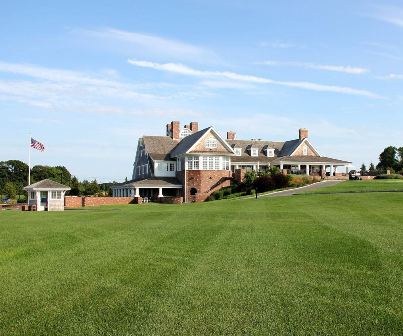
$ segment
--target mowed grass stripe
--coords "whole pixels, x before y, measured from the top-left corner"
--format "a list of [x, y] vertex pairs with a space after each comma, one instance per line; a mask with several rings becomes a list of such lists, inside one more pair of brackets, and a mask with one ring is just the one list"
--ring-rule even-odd
[[0, 334], [49, 335], [189, 335], [348, 334], [399, 334], [402, 329], [402, 226], [403, 220], [402, 195], [392, 194], [317, 195], [282, 198], [267, 198], [175, 206], [159, 205], [107, 207], [58, 213], [33, 213], [0, 212], [0, 290]]

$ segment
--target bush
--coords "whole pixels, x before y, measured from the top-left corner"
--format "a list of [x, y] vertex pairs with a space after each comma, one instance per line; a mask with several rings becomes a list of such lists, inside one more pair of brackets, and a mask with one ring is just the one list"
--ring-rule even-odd
[[274, 183], [274, 185], [275, 189], [279, 189], [287, 187], [289, 184], [289, 182], [291, 177], [290, 175], [286, 175], [279, 173], [281, 174], [273, 174], [271, 177]]
[[382, 174], [384, 175], [379, 175], [374, 178], [377, 179], [403, 179], [403, 175], [397, 174], [392, 174], [388, 175], [386, 174]]
[[271, 190], [272, 190], [276, 187], [275, 186], [274, 182], [271, 176], [265, 175], [264, 175], [257, 177], [254, 183], [254, 187], [256, 188], [258, 192], [265, 192]]

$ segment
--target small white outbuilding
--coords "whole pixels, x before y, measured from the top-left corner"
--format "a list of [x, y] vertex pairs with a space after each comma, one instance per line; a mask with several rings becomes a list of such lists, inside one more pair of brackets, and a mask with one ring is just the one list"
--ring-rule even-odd
[[35, 206], [37, 211], [64, 211], [64, 197], [66, 191], [70, 190], [70, 188], [62, 184], [49, 179], [45, 179], [30, 185], [23, 189], [28, 192], [28, 206]]

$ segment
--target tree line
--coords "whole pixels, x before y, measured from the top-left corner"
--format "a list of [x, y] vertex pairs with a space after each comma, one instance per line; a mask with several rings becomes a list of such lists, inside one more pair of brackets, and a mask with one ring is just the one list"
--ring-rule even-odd
[[387, 146], [382, 152], [379, 156], [379, 162], [376, 167], [373, 163], [370, 163], [368, 170], [364, 162], [361, 166], [360, 171], [362, 175], [377, 175], [386, 173], [388, 170], [392, 173], [397, 173], [403, 175], [403, 147]]
[[[111, 185], [114, 183], [103, 183], [99, 184], [95, 179], [91, 181], [86, 180], [80, 181], [74, 176], [69, 171], [65, 166], [52, 166], [36, 165], [31, 168], [31, 184], [44, 179], [50, 179], [70, 187], [71, 189], [68, 193], [68, 195], [77, 196], [91, 196], [89, 195], [106, 196], [111, 195]], [[28, 165], [22, 161], [16, 160], [8, 160], [6, 161], [0, 161], [0, 195], [2, 195], [12, 199], [21, 198], [20, 195], [25, 195], [23, 188], [28, 184]]]

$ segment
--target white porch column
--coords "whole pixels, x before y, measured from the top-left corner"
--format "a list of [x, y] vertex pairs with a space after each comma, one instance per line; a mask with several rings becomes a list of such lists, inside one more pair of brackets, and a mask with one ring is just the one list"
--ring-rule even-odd
[[333, 169], [334, 171], [334, 166], [332, 165], [330, 165], [330, 176], [333, 176], [333, 171], [334, 173]]
[[283, 170], [283, 163], [280, 162], [280, 170]]
[[162, 188], [161, 186], [159, 189], [159, 192], [158, 197], [163, 197]]
[[310, 165], [308, 164], [306, 164], [306, 175], [310, 175]]
[[298, 171], [299, 170], [301, 170], [301, 165], [299, 163], [297, 166]]
[[321, 173], [322, 177], [325, 176], [326, 176], [326, 166], [324, 163], [322, 166], [322, 172]]
[[134, 190], [135, 190], [135, 195], [133, 196], [137, 197], [140, 197], [139, 190], [140, 189], [136, 187]]

